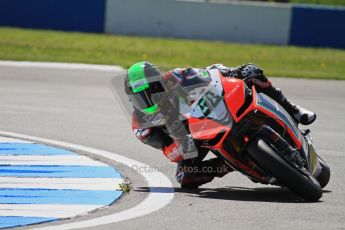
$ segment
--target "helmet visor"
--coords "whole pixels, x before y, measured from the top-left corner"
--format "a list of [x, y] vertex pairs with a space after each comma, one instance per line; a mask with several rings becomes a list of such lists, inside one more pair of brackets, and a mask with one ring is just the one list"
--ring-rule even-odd
[[138, 109], [149, 114], [151, 114], [157, 112], [158, 108], [157, 102], [155, 95], [159, 95], [165, 91], [161, 83], [157, 81], [153, 81], [155, 82], [150, 82], [149, 87], [149, 88], [143, 90], [135, 93], [130, 94], [130, 98], [134, 106]]
[[150, 97], [150, 96], [146, 90], [144, 90], [139, 92], [131, 94], [130, 93], [130, 98], [133, 104], [136, 108], [140, 110], [145, 111], [145, 109], [149, 108], [153, 106], [154, 106], [154, 104]]

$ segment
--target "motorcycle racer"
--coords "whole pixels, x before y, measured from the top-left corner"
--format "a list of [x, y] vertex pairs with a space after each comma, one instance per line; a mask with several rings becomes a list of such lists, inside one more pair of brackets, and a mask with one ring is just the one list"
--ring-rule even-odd
[[[254, 85], [258, 92], [262, 92], [274, 99], [287, 111], [296, 122], [305, 125], [311, 124], [316, 118], [316, 114], [292, 103], [285, 97], [279, 88], [274, 87], [270, 81], [265, 77], [263, 70], [253, 64], [248, 64], [237, 67], [227, 67], [221, 64], [214, 64], [203, 69], [191, 68], [178, 68], [171, 70], [164, 74], [154, 65], [148, 62], [140, 62], [131, 66], [128, 70], [127, 78], [125, 80], [125, 90], [133, 105], [134, 109], [132, 116], [132, 129], [136, 136], [140, 141], [153, 147], [162, 150], [165, 156], [173, 162], [178, 162], [177, 168], [176, 178], [183, 188], [196, 188], [201, 185], [210, 182], [216, 177], [222, 177], [232, 170], [228, 164], [222, 159], [217, 157], [209, 160], [203, 160], [207, 154], [209, 150], [202, 147], [200, 143], [195, 142], [188, 132], [187, 124], [180, 122], [180, 116], [182, 116], [188, 111], [188, 107], [198, 95], [198, 91], [210, 82], [207, 70], [214, 69], [219, 70], [223, 77], [230, 77], [242, 79], [250, 89]], [[154, 81], [148, 79], [153, 76], [158, 78]]]

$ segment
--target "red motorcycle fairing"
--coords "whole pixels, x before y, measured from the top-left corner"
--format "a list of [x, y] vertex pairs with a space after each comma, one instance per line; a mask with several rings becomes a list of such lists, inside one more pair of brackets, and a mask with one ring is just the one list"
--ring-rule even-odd
[[[284, 120], [279, 117], [279, 116], [268, 109], [262, 106], [258, 105], [257, 93], [255, 88], [253, 85], [252, 90], [253, 100], [249, 107], [242, 113], [237, 117], [237, 113], [243, 105], [245, 101], [245, 84], [243, 80], [231, 78], [227, 78], [223, 77], [222, 82], [224, 90], [224, 99], [232, 115], [235, 122], [238, 122], [244, 117], [251, 111], [259, 110], [259, 111], [272, 118], [276, 119], [276, 122], [282, 127], [287, 130], [287, 132], [290, 137], [294, 142], [296, 148], [299, 149], [302, 147], [301, 135], [298, 130], [297, 133], [289, 127], [293, 125], [288, 125], [283, 122]], [[277, 107], [279, 106], [276, 101]], [[287, 122], [292, 122], [291, 120]]]
[[188, 119], [189, 127], [190, 131], [194, 139], [203, 140], [208, 140], [213, 139], [220, 133], [229, 131], [232, 129], [229, 127], [227, 127], [215, 121], [208, 119], [203, 119], [191, 117]]
[[188, 121], [190, 122], [189, 125], [190, 131], [194, 139], [201, 140], [209, 140], [216, 139], [217, 135], [223, 133], [220, 140], [218, 140], [216, 144], [211, 146], [202, 146], [209, 149], [218, 151], [233, 166], [240, 169], [245, 172], [251, 176], [256, 178], [261, 181], [265, 181], [265, 177], [262, 176], [253, 169], [253, 165], [247, 165], [238, 160], [231, 154], [226, 150], [223, 144], [230, 133], [232, 128], [219, 124], [218, 122], [208, 119], [189, 118]]
[[[219, 71], [209, 71], [212, 78], [210, 85], [194, 104], [193, 110], [199, 110], [198, 117], [191, 115], [188, 119], [190, 133], [194, 139], [207, 143], [204, 147], [218, 152], [229, 162], [231, 166], [243, 173], [264, 183], [268, 183], [267, 179], [251, 160], [245, 159], [238, 154], [241, 150], [241, 144], [245, 145], [249, 138], [241, 133], [237, 133], [242, 121], [248, 119], [249, 114], [256, 116], [258, 110], [277, 125], [281, 127], [285, 130], [298, 149], [302, 148], [302, 142], [300, 136], [300, 130], [296, 136], [296, 131], [292, 130], [291, 125], [285, 124], [291, 120], [283, 119], [276, 114], [263, 104], [258, 104], [258, 97], [262, 97], [256, 91], [254, 86], [252, 89], [252, 99], [249, 104], [246, 101], [247, 92], [246, 86], [244, 81], [239, 79], [223, 77]], [[229, 136], [238, 140], [235, 148], [228, 146], [234, 143], [229, 143]], [[220, 111], [218, 107], [225, 107], [219, 114], [222, 114], [217, 117], [212, 110]], [[224, 110], [227, 111], [227, 119], [224, 118]], [[203, 114], [201, 117], [199, 113]]]
[[228, 108], [230, 111], [232, 115], [235, 122], [239, 122], [244, 115], [246, 115], [246, 113], [242, 114], [239, 118], [236, 114], [243, 105], [245, 101], [245, 82], [242, 80], [237, 79], [233, 78], [228, 78], [222, 77], [222, 83], [224, 91], [224, 99]]
[[236, 158], [233, 154], [231, 154], [225, 149], [224, 144], [225, 141], [229, 134], [230, 134], [231, 130], [227, 130], [220, 141], [216, 145], [212, 146], [208, 146], [206, 147], [212, 150], [215, 150], [222, 154], [222, 155], [231, 165], [233, 167], [241, 172], [242, 172], [248, 175], [252, 178], [255, 178], [264, 183], [267, 180], [265, 176], [263, 176], [255, 170], [255, 164], [252, 162], [248, 162], [244, 163]]
[[[286, 122], [283, 117], [283, 116], [280, 115], [273, 111], [272, 111], [267, 107], [260, 105], [262, 106], [259, 105], [257, 97], [257, 93], [254, 102], [255, 100], [255, 105], [253, 108], [258, 110], [270, 117], [274, 118], [277, 123], [286, 130], [289, 136], [293, 141], [297, 149], [301, 149], [303, 143], [302, 138], [303, 138], [301, 133], [299, 129], [298, 130], [294, 123], [290, 118]], [[274, 101], [276, 107], [281, 107], [278, 103]]]

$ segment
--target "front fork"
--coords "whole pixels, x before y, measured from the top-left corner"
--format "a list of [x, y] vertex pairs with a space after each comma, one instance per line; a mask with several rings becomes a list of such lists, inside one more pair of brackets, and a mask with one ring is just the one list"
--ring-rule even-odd
[[310, 130], [308, 129], [303, 131], [302, 132], [303, 138], [302, 143], [303, 141], [302, 150], [306, 155], [308, 160], [309, 168], [309, 172], [315, 177], [316, 177], [321, 173], [322, 169], [322, 167], [319, 161], [319, 158], [313, 145], [313, 143], [312, 139], [310, 135]]
[[318, 156], [314, 148], [311, 136], [309, 135], [310, 131], [308, 130], [302, 132], [302, 149], [298, 150], [294, 148], [288, 143], [277, 133], [273, 129], [268, 126], [264, 125], [260, 130], [258, 134], [259, 134], [262, 139], [266, 141], [266, 143], [271, 143], [273, 148], [274, 148], [294, 165], [300, 168], [300, 169], [305, 168], [312, 176], [316, 177], [320, 174], [321, 170], [321, 166], [319, 162]]

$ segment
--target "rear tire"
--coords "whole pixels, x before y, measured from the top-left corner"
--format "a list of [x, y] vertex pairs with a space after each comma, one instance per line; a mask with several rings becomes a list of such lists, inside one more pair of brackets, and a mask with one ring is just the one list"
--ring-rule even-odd
[[320, 164], [322, 168], [320, 173], [316, 178], [322, 188], [323, 188], [329, 183], [330, 177], [330, 168], [324, 160], [320, 157], [318, 157]]
[[318, 201], [322, 195], [322, 189], [318, 181], [313, 177], [311, 175], [307, 176], [301, 173], [278, 154], [267, 144], [260, 138], [257, 138], [251, 142], [247, 147], [247, 151], [252, 160], [256, 163], [265, 171], [275, 178], [281, 183], [286, 186], [307, 201]]

